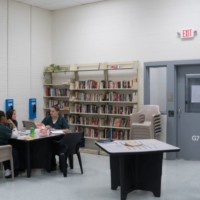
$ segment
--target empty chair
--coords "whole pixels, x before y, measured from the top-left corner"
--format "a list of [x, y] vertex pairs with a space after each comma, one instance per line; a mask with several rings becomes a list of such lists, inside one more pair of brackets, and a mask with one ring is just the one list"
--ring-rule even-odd
[[131, 128], [130, 135], [130, 139], [144, 139], [157, 138], [158, 136], [161, 132], [161, 116], [158, 105], [144, 105], [140, 111], [136, 113], [131, 114], [130, 117], [130, 122]]
[[67, 175], [67, 163], [66, 165], [67, 159], [69, 159], [69, 164], [71, 169], [73, 169], [73, 155], [76, 154], [78, 159], [82, 175], [83, 173], [83, 171], [81, 157], [79, 149], [81, 141], [82, 135], [82, 133], [67, 133], [62, 139], [58, 141], [54, 141], [54, 143], [56, 146], [55, 154], [59, 155], [60, 167], [63, 173], [64, 177], [68, 176]]
[[12, 173], [12, 179], [14, 179], [14, 170], [13, 159], [12, 150], [12, 146], [10, 145], [4, 145], [0, 146], [0, 162], [8, 161], [9, 159]]

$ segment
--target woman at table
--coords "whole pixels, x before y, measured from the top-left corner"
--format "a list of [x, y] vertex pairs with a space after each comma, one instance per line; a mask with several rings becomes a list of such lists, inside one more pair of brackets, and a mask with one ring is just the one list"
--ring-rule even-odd
[[67, 120], [65, 118], [60, 116], [59, 113], [59, 107], [55, 105], [53, 105], [50, 109], [50, 115], [46, 116], [42, 121], [42, 122], [46, 127], [47, 128], [48, 128], [56, 130], [54, 129], [64, 130], [62, 131], [67, 132], [69, 128]]
[[16, 110], [12, 109], [11, 109], [7, 111], [6, 114], [7, 120], [9, 124], [11, 127], [12, 128], [17, 128], [18, 127], [18, 123], [16, 119]]
[[[10, 121], [8, 120], [7, 119], [5, 114], [4, 111], [0, 111], [0, 145], [7, 145], [10, 138], [17, 138], [18, 136], [18, 132], [16, 126], [13, 124], [11, 124], [14, 127], [12, 129], [7, 126], [6, 124], [10, 124]], [[13, 147], [13, 158], [14, 162], [15, 176], [19, 175], [18, 174], [19, 165], [19, 161], [17, 152]], [[3, 162], [3, 163], [5, 171], [5, 177], [7, 178], [11, 178], [10, 162], [8, 161], [7, 161]]]
[[[53, 105], [50, 109], [50, 115], [46, 117], [42, 120], [42, 122], [46, 127], [47, 128], [51, 128], [49, 129], [53, 130], [57, 129], [62, 130], [66, 133], [69, 129], [68, 123], [66, 119], [65, 118], [60, 116], [59, 113], [59, 107], [55, 105]], [[59, 148], [55, 145], [54, 144], [53, 148], [55, 152], [53, 154], [51, 158], [51, 171], [56, 170], [56, 163], [55, 154], [57, 148]]]

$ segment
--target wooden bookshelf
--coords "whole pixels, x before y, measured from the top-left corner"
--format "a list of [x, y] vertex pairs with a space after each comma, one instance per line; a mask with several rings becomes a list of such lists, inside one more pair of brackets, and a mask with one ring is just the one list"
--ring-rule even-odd
[[69, 112], [70, 108], [69, 106], [70, 92], [69, 88], [70, 88], [71, 77], [69, 71], [70, 73], [70, 65], [63, 65], [65, 66], [60, 66], [60, 70], [49, 70], [51, 71], [45, 70], [43, 73], [43, 80], [44, 96], [43, 94], [44, 104], [43, 108], [45, 116], [49, 111], [51, 106], [55, 105], [59, 105], [60, 110], [61, 114], [69, 119]]
[[[75, 74], [74, 82], [70, 83], [70, 90], [71, 94], [69, 102], [70, 102], [70, 126], [76, 129], [84, 131], [85, 139], [85, 149], [94, 149], [98, 148], [94, 144], [94, 140], [109, 139], [129, 139], [130, 129], [130, 114], [138, 111], [138, 61], [132, 62], [108, 63], [101, 63], [90, 65], [73, 65], [72, 68]], [[80, 74], [85, 72], [87, 73], [92, 72], [93, 75], [88, 74], [88, 77]], [[124, 76], [121, 76], [123, 72]]]
[[94, 142], [97, 140], [106, 139], [129, 139], [130, 129], [130, 114], [138, 111], [138, 61], [134, 61], [130, 62], [106, 63], [83, 64], [79, 65], [75, 64], [64, 66], [61, 71], [47, 71], [43, 73], [44, 79], [43, 88], [44, 86], [44, 113], [46, 113], [52, 105], [58, 104], [60, 106], [61, 112], [68, 120], [70, 127], [70, 129], [84, 132], [85, 140], [85, 146], [81, 151], [92, 152], [96, 152], [100, 153], [100, 151], [96, 146]]

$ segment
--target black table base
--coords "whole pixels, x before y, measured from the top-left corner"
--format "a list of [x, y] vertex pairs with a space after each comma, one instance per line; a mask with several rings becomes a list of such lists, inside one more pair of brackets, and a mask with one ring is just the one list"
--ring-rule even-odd
[[161, 184], [162, 168], [162, 164], [163, 154], [162, 152], [160, 153], [137, 154], [127, 155], [110, 155], [111, 180], [111, 188], [112, 190], [116, 190], [119, 185], [121, 188], [121, 200], [125, 200], [127, 196], [128, 193], [134, 190], [141, 190], [152, 191], [155, 197], [160, 197], [161, 193]]
[[52, 141], [61, 139], [64, 135], [58, 135], [56, 136], [48, 137], [31, 140], [22, 140], [14, 139], [10, 140], [10, 144], [12, 144], [14, 148], [18, 151], [20, 167], [20, 171], [26, 169], [27, 171], [27, 177], [31, 177], [31, 169], [35, 169], [40, 168], [47, 170], [49, 173], [51, 170], [51, 158], [53, 150], [53, 148]]

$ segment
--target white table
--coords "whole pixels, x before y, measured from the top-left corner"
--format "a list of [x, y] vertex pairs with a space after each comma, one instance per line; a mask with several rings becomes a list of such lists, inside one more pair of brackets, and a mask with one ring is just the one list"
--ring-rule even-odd
[[161, 191], [162, 162], [164, 152], [175, 152], [180, 150], [180, 148], [174, 146], [154, 139], [145, 139], [143, 140], [134, 140], [134, 143], [139, 144], [139, 146], [135, 146], [133, 147], [125, 145], [126, 140], [118, 140], [110, 142], [105, 140], [95, 142], [99, 147], [110, 155], [111, 182], [111, 189], [116, 190], [118, 186], [121, 186], [121, 200], [125, 200], [128, 193], [136, 189], [152, 191], [156, 197], [160, 197]]

